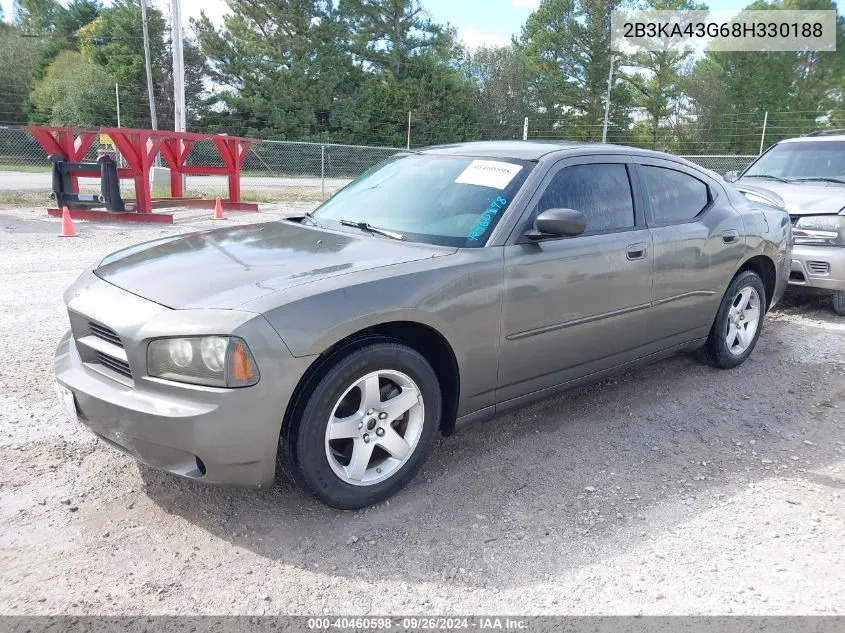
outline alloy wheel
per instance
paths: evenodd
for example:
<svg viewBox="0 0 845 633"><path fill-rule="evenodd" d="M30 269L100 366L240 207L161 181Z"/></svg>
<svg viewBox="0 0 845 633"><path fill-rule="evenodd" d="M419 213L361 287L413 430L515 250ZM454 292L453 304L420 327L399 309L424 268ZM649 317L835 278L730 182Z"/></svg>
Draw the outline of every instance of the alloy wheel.
<svg viewBox="0 0 845 633"><path fill-rule="evenodd" d="M351 385L336 402L326 428L325 441L326 457L334 473L345 483L358 486L372 485L388 479L404 465L414 452L421 435L424 421L424 404L420 389L408 375L395 370L379 370L364 375Z"/></svg>
<svg viewBox="0 0 845 633"><path fill-rule="evenodd" d="M762 313L760 296L756 289L750 286L745 286L735 296L728 313L725 336L728 349L732 354L737 356L741 355L747 350L754 340L755 335L759 326Z"/></svg>

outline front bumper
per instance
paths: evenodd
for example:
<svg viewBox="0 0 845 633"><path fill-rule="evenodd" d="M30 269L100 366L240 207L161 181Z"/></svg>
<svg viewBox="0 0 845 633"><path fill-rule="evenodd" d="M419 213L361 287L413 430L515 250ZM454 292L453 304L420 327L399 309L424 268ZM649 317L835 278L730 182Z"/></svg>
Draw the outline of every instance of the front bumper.
<svg viewBox="0 0 845 633"><path fill-rule="evenodd" d="M154 468L213 484L252 487L268 486L273 482L277 449L284 411L300 376L312 359L293 358L276 332L260 314L231 311L205 310L171 310L130 294L90 275L83 292L65 294L73 323L82 315L108 326L120 335L133 372L130 380L119 380L84 360L70 330L61 340L55 354L55 380L73 394L79 421L106 442ZM146 376L144 359L150 338L189 334L235 334L247 341L262 375L257 385L237 390L183 384Z"/></svg>
<svg viewBox="0 0 845 633"><path fill-rule="evenodd" d="M845 247L833 246L801 245L794 245L793 249L789 281L790 285L810 287L835 291L840 290L845 290Z"/></svg>

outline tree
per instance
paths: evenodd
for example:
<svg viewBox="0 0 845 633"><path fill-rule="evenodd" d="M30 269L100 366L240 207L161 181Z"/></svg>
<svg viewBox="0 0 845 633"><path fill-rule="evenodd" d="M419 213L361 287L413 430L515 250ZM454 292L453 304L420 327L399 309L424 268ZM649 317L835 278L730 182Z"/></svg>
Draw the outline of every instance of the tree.
<svg viewBox="0 0 845 633"><path fill-rule="evenodd" d="M765 113L769 114L766 138L768 143L807 132L836 120L836 109L845 106L845 19L839 15L837 22L837 52L709 52L697 64L688 87L688 94L702 124L700 134L715 152L757 153L759 147ZM836 9L831 0L777 0L771 3L760 0L750 5L746 9ZM699 84L710 86L704 90Z"/></svg>
<svg viewBox="0 0 845 633"><path fill-rule="evenodd" d="M209 60L211 79L224 88L217 97L230 114L230 124L240 133L279 138L304 138L328 129L333 106L348 84L345 80L351 63L342 55L340 45L342 29L330 0L271 0L259 3L248 0L227 0L232 13L225 15L223 28L218 30L204 14L194 25L202 52Z"/></svg>
<svg viewBox="0 0 845 633"><path fill-rule="evenodd" d="M409 112L411 116L410 142L414 146L419 146L473 139L477 137L474 89L471 83L453 69L443 66L440 60L431 55L419 55L409 62L409 76L399 82L390 74L369 76L363 85L356 102L356 112L370 140L364 142L398 146L405 146Z"/></svg>
<svg viewBox="0 0 845 633"><path fill-rule="evenodd" d="M530 68L534 74L533 98L541 127L546 134L593 140L601 140L607 85L611 60L610 37L610 13L619 7L623 0L543 0L538 8L528 19L522 33L521 40ZM629 123L630 91L617 74L613 78L609 136L619 139L626 135Z"/></svg>
<svg viewBox="0 0 845 633"><path fill-rule="evenodd" d="M431 53L447 58L453 51L453 33L433 21L423 10L419 0L340 0L340 13L350 33L350 50L360 62L378 73L390 72L396 80L400 81L406 77L408 61L414 56Z"/></svg>
<svg viewBox="0 0 845 633"><path fill-rule="evenodd" d="M841 109L845 108L845 15L837 14L836 29L836 50L831 52L803 51L796 53L796 62L793 70L794 82L792 91L793 97L791 107L793 111L809 114L814 110L834 122L844 119ZM837 10L837 4L831 0L784 0L781 6L785 9L808 9ZM808 121L809 127L818 127L815 117L812 122ZM831 110L841 110L837 113L828 114Z"/></svg>
<svg viewBox="0 0 845 633"><path fill-rule="evenodd" d="M493 138L500 136L521 137L525 117L532 114L530 94L531 75L522 51L515 42L508 46L493 48L482 47L467 55L464 65L465 71L475 88L475 109L482 137Z"/></svg>
<svg viewBox="0 0 845 633"><path fill-rule="evenodd" d="M220 105L207 111L202 125L213 126L226 119L232 132L272 138L308 139L325 138L362 143L405 144L408 112L413 111L413 138L446 140L447 133L468 135L474 121L472 86L459 71L453 31L431 22L412 0L343 0L336 9L330 0L273 0L259 4L251 0L227 0L232 13L225 17L223 28L218 30L204 15L194 26L203 53L208 57L213 82L223 88L217 95Z"/></svg>
<svg viewBox="0 0 845 633"><path fill-rule="evenodd" d="M47 69L60 52L70 50L79 51L77 32L99 15L101 8L100 0L71 0L66 7L53 0L20 0L20 11L18 24L22 30L33 35L41 34L43 36L36 67L33 74L36 80L43 77Z"/></svg>
<svg viewBox="0 0 845 633"><path fill-rule="evenodd" d="M0 86L3 86L3 95L0 99L0 123L7 124L18 124L26 122L26 114L24 109L32 84L32 75L38 55L38 44L36 39L24 37L19 29L11 25L0 22L0 58L3 62L0 66Z"/></svg>
<svg viewBox="0 0 845 633"><path fill-rule="evenodd" d="M64 9L56 0L16 0L16 18L15 25L20 28L23 33L44 33L53 29L55 25L56 15Z"/></svg>
<svg viewBox="0 0 845 633"><path fill-rule="evenodd" d="M148 105L146 75L140 7L137 2L130 4L124 1L119 1L81 29L79 33L80 49L86 57L105 70L111 79L110 90L114 90L114 83L119 84L122 106L122 126L138 128L149 128L151 124ZM161 86L161 67L165 52L164 42L161 37L165 25L160 12L148 8L148 24L150 35L150 46L154 85ZM159 93L153 96L158 101ZM157 117L161 108L157 107Z"/></svg>
<svg viewBox="0 0 845 633"><path fill-rule="evenodd" d="M677 147L681 152L706 153L723 153L727 151L725 132L726 117L732 107L726 90L722 68L711 59L705 58L696 63L691 73L683 82L685 112L689 122L676 128Z"/></svg>
<svg viewBox="0 0 845 633"><path fill-rule="evenodd" d="M81 51L95 63L103 67L119 86L125 107L122 108L122 123L129 127L150 127L151 123L149 113L140 4L134 0L116 0L93 20L78 31ZM165 37L167 25L160 11L151 8L147 10L151 61L157 118L161 129L173 129L174 119L172 56L170 43ZM187 119L196 122L204 88L203 80L206 70L204 59L193 42L189 39L183 42L183 54L185 66L185 86Z"/></svg>
<svg viewBox="0 0 845 633"><path fill-rule="evenodd" d="M341 134L347 135L354 130L363 130L377 142L398 146L405 145L409 112L411 116L411 142L415 146L471 138L477 135L473 86L459 66L458 60L462 52L456 42L455 31L434 22L425 13L417 0L340 0L340 18L350 31L346 41L347 53L354 61L360 87L349 102L355 106L341 117Z"/></svg>
<svg viewBox="0 0 845 633"><path fill-rule="evenodd" d="M112 79L104 69L93 63L82 54L74 51L64 51L57 56L33 90L31 100L39 114L40 122L50 125L89 127L116 124L116 110L111 89Z"/></svg>
<svg viewBox="0 0 845 633"><path fill-rule="evenodd" d="M115 0L103 8L98 0L74 0L65 7L46 0L27 0L28 8L24 15L28 23L41 24L50 36L42 43L32 76L39 81L28 105L30 122L38 124L60 120L75 121L76 125L109 125L114 123L114 83L120 86L122 125L145 128L150 126L140 6L136 0ZM167 26L160 11L150 8L148 15L154 94L160 127L167 129L173 127L172 67L170 43L165 37ZM205 63L195 44L189 38L184 45L187 116L190 123L195 123L203 103ZM57 75L65 71L81 83L64 80ZM95 112L103 115L102 122L91 119ZM70 61L80 62L80 69L70 68ZM64 97L57 94L58 87L68 92ZM95 87L86 84L95 81L106 83ZM103 98L102 103L82 101ZM64 55L68 51L79 55Z"/></svg>
<svg viewBox="0 0 845 633"><path fill-rule="evenodd" d="M660 50L639 51L632 55L628 61L633 70L620 73L633 88L633 103L644 110L648 117L646 128L648 136L647 144L654 149L668 149L674 139L668 138L661 143L660 138L661 126L667 123L671 115L680 108L684 92L684 78L691 70L694 49L690 48L684 50L671 46L667 46ZM649 0L646 9L654 10L692 11L705 9L704 5L691 0Z"/></svg>

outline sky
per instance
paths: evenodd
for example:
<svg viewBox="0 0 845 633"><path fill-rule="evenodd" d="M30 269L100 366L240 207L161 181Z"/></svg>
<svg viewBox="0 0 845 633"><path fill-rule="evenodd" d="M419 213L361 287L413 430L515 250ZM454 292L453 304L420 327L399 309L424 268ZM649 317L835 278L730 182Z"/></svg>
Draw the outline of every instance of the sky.
<svg viewBox="0 0 845 633"><path fill-rule="evenodd" d="M531 12L539 6L539 0L421 0L422 5L435 21L443 23L448 22L458 30L459 36L469 48L475 48L481 45L500 45L507 44L513 36L519 36L523 25ZM224 0L182 0L183 23L187 25L190 17L197 17L202 9L217 23L227 10ZM749 4L750 0L709 0L708 4L710 9L737 10L741 7ZM11 18L13 0L0 0L0 5L7 20ZM156 6L167 12L170 4L170 0L152 0Z"/></svg>
<svg viewBox="0 0 845 633"><path fill-rule="evenodd" d="M441 23L449 23L458 29L460 38L470 47L475 48L483 44L494 45L504 45L510 42L511 35L519 35L521 29L530 13L539 6L539 0L421 0L421 4L434 20ZM216 23L227 9L224 0L182 0L183 20L187 25L187 17L196 17L203 9ZM153 0L163 9L169 5L169 0Z"/></svg>

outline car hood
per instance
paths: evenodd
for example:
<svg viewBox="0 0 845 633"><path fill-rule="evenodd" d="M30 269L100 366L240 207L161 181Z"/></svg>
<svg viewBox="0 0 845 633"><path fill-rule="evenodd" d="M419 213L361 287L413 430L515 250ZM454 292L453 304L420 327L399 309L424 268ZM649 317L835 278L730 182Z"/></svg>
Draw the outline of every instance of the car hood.
<svg viewBox="0 0 845 633"><path fill-rule="evenodd" d="M298 285L329 277L453 253L458 249L399 241L367 235L324 230L287 221L280 221L201 232L150 242L119 251L105 258L94 271L99 278L134 294L174 309L205 308L231 309L265 295Z"/></svg>
<svg viewBox="0 0 845 633"><path fill-rule="evenodd" d="M783 183L772 180L753 178L741 178L739 183L750 185L767 189L777 194L784 200L786 209L790 215L819 215L839 213L845 206L845 186L833 183L806 182L802 183Z"/></svg>

